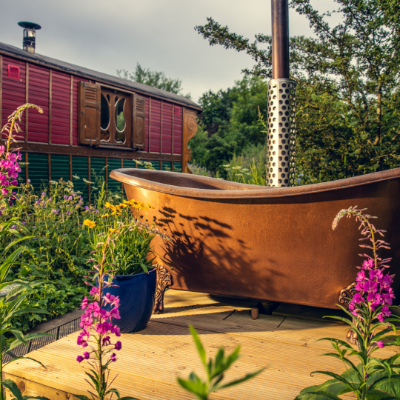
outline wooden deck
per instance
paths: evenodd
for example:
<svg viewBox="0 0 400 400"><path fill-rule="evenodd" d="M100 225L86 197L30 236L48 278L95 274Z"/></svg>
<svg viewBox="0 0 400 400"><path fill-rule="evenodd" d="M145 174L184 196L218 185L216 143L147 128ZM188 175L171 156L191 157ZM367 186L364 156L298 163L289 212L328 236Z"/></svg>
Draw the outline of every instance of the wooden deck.
<svg viewBox="0 0 400 400"><path fill-rule="evenodd" d="M307 386L321 383L325 380L323 376L310 376L311 371L327 369L339 373L343 371L343 364L333 358L319 356L331 349L328 343L315 341L323 337L344 337L347 326L321 320L321 314L332 314L332 310L319 310L306 307L283 305L277 308L272 315L260 315L260 319L252 320L249 313L250 303L222 301L204 294L169 290L166 294L166 309L164 315L154 315L146 329L136 334L125 334L121 335L122 349L118 354L118 361L112 365L112 375L118 374L113 386L119 390L122 396L132 396L142 400L180 400L193 398L177 385L176 376L187 377L192 370L202 375L202 367L187 326L191 323L198 331L208 354L212 356L222 344L229 353L240 343L242 357L226 375L227 381L264 367L265 371L251 381L213 394L211 399L276 400L294 399L301 389ZM45 369L29 360L17 360L5 368L5 378L13 379L23 391L23 395L45 396L51 399L73 399L73 394L85 394L89 386L85 381L85 362L78 364L75 360L77 355L82 353L82 348L76 345L77 331L46 346L32 352L27 355L43 362ZM395 354L393 349L382 349L379 355L384 356Z"/></svg>

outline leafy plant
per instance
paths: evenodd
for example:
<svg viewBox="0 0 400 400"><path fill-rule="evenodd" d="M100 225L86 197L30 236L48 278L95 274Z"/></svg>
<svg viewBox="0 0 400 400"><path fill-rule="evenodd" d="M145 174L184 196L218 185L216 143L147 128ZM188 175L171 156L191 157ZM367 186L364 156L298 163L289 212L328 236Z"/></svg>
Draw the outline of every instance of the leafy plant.
<svg viewBox="0 0 400 400"><path fill-rule="evenodd" d="M240 347L239 345L229 356L225 356L223 346L219 349L214 360L211 359L207 362L206 352L202 344L199 336L194 327L190 325L189 327L199 355L205 370L207 377L205 381L201 380L195 372L191 373L188 380L177 378L177 380L181 387L190 393L194 394L198 400L207 400L209 396L212 392L233 386L244 382L254 377L263 371L265 369L261 369L255 372L247 374L243 377L225 384L221 384L225 373L239 357Z"/></svg>
<svg viewBox="0 0 400 400"><path fill-rule="evenodd" d="M339 211L332 225L334 230L343 217L354 217L360 224L361 235L365 236L361 239L370 243L359 245L372 251L372 256L364 254L365 259L356 277L355 295L349 301L349 310L340 306L349 317L345 318L334 316L328 317L340 320L350 326L352 337L356 339L356 348L343 340L328 338L319 339L331 343L336 352L324 354L342 360L347 370L341 375L327 371L313 371L334 378L322 384L304 389L295 400L311 400L340 399L340 395L353 392L358 400L366 400L398 399L400 391L400 366L399 361L400 353L386 359L382 359L372 356L376 351L386 346L398 346L400 342L394 322L399 322L400 318L396 315L392 316L389 308L392 304L394 296L392 288L393 276L385 273L391 259L381 259L378 254L379 249L390 249L389 244L376 237L384 235L384 231L376 229L370 219L377 218L363 213L365 209L359 210L355 206ZM359 364L355 364L354 360L358 358Z"/></svg>

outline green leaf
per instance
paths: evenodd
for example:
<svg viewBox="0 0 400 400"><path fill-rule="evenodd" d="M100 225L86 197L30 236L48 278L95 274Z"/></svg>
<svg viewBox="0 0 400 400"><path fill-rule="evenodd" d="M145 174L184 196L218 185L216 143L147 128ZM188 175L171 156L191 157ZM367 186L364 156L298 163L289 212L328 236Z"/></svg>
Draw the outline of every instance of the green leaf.
<svg viewBox="0 0 400 400"><path fill-rule="evenodd" d="M12 393L16 400L23 400L23 398L20 390L16 384L11 380L8 379L1 382L2 386L3 386L8 389Z"/></svg>
<svg viewBox="0 0 400 400"><path fill-rule="evenodd" d="M265 368L263 368L259 370L252 373L247 374L243 377L239 379L232 381L217 388L215 389L221 389L233 386L239 384L248 380L254 377L259 374L265 370Z"/></svg>
<svg viewBox="0 0 400 400"><path fill-rule="evenodd" d="M203 364L206 369L207 367L206 353L198 334L194 327L191 325L190 324L189 328L194 341L199 355Z"/></svg>
<svg viewBox="0 0 400 400"><path fill-rule="evenodd" d="M148 267L143 263L140 264L144 271L145 272L148 274L149 272L148 271Z"/></svg>

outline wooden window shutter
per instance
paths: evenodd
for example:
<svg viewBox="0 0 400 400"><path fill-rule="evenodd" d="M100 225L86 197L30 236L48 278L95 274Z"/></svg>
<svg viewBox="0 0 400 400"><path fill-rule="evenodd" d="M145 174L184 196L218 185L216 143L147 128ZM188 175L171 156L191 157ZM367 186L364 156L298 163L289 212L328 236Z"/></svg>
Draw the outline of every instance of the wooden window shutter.
<svg viewBox="0 0 400 400"><path fill-rule="evenodd" d="M101 98L101 88L99 84L96 84L80 81L79 85L79 143L87 145L100 145L100 116L101 110L100 106Z"/></svg>
<svg viewBox="0 0 400 400"><path fill-rule="evenodd" d="M144 150L145 146L145 98L135 94L134 109L133 133L132 147L136 149Z"/></svg>

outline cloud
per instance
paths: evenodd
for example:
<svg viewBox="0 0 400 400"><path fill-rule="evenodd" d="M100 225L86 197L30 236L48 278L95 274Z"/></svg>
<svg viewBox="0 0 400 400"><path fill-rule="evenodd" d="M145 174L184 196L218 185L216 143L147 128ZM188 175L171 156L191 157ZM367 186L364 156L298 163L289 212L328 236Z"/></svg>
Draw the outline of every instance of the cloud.
<svg viewBox="0 0 400 400"><path fill-rule="evenodd" d="M117 69L133 70L138 62L144 67L165 72L167 76L181 79L185 94L190 91L195 102L204 91L224 89L233 85L234 81L241 78L240 70L251 67L253 63L249 56L217 46L212 47L194 30L194 26L205 24L207 17L212 17L223 25L228 25L230 30L251 39L258 33L270 33L271 29L270 0L148 0L144 1L132 0L70 0L66 2L59 0L3 0L3 8L0 18L0 41L20 47L22 46L22 30L16 23L20 21L29 21L38 23L43 27L37 34L37 52L51 57L115 75ZM305 18L290 9L290 35L313 35ZM322 2L314 0L318 7L332 4L331 0Z"/></svg>

